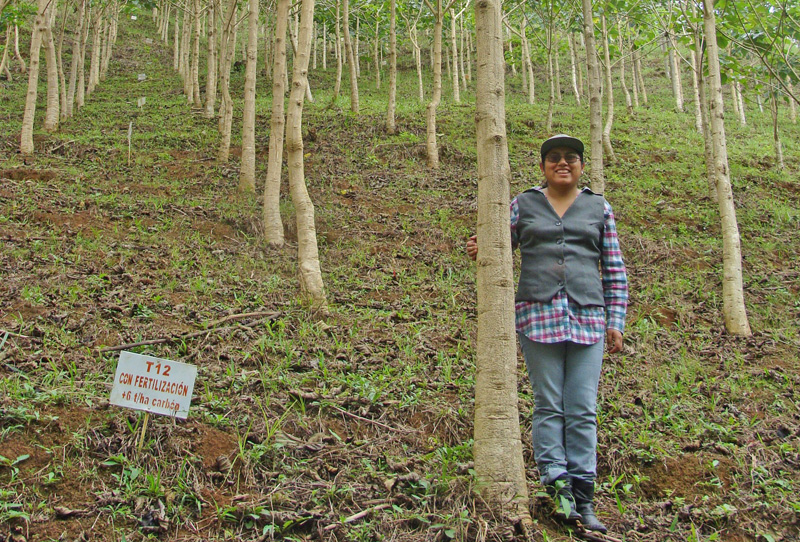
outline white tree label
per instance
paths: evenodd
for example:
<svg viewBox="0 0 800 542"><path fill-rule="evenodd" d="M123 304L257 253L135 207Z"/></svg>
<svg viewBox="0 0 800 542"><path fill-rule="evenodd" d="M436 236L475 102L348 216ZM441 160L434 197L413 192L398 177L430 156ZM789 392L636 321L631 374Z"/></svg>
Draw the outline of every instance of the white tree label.
<svg viewBox="0 0 800 542"><path fill-rule="evenodd" d="M141 108L146 102L146 97L140 97L141 98L138 98L137 106Z"/></svg>
<svg viewBox="0 0 800 542"><path fill-rule="evenodd" d="M146 76L147 77L145 73L141 73L137 75L137 80L140 82L146 80Z"/></svg>
<svg viewBox="0 0 800 542"><path fill-rule="evenodd" d="M117 406L186 419L189 411L193 389L197 373L197 366L123 351L120 355L109 402Z"/></svg>

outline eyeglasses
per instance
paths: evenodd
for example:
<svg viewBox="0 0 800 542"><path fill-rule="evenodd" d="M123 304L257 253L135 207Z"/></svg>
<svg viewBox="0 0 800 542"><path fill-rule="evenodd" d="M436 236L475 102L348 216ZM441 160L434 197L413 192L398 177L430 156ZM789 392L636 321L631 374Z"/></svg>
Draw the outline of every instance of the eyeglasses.
<svg viewBox="0 0 800 542"><path fill-rule="evenodd" d="M548 153L545 158L546 161L555 164L559 163L563 159L569 164L574 164L580 160L580 155L576 153L568 153L565 155L553 152L555 153Z"/></svg>

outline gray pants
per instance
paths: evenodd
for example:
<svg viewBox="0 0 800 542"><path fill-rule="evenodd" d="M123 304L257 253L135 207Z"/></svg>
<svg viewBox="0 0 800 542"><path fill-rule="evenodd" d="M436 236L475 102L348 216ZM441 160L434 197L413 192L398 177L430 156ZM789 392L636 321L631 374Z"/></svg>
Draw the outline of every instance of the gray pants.
<svg viewBox="0 0 800 542"><path fill-rule="evenodd" d="M597 393L602 364L604 341L599 341L592 345L582 345L570 342L562 342L550 344L531 341L522 334L518 334L534 394L535 405L532 431L534 456L543 484L551 483L564 473L588 481L593 481L596 475L597 418L596 413Z"/></svg>

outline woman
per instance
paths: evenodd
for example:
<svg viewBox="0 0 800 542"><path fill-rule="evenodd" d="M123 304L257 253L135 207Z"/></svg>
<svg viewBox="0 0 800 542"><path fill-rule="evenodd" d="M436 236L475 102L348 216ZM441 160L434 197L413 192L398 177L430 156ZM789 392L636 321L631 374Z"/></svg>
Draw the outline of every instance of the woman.
<svg viewBox="0 0 800 542"><path fill-rule="evenodd" d="M626 272L619 245L612 209L602 196L578 187L584 168L584 145L579 139L563 134L549 138L542 144L540 168L545 178L544 184L521 193L511 203L512 246L521 250L521 267L516 299L516 327L534 393L533 436L534 456L542 482L555 503L557 517L570 521L580 521L585 528L605 533L607 529L596 517L594 511L594 490L597 436L596 399L602 364L604 338L609 353L621 352L628 293ZM467 244L467 253L474 260L477 256L477 237L472 235Z"/></svg>

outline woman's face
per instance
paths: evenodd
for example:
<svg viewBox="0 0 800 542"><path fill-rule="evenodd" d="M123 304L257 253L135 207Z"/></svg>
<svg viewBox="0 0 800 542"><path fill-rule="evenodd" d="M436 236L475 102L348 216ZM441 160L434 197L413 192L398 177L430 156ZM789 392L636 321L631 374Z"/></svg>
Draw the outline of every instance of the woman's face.
<svg viewBox="0 0 800 542"><path fill-rule="evenodd" d="M585 165L581 162L579 154L573 149L566 147L556 147L548 152L540 166L549 186L558 186L565 187L577 185Z"/></svg>

